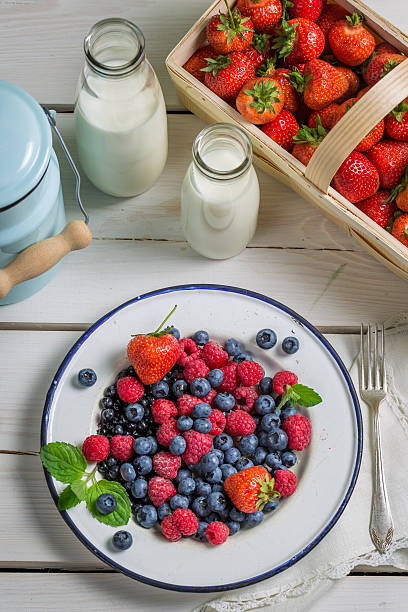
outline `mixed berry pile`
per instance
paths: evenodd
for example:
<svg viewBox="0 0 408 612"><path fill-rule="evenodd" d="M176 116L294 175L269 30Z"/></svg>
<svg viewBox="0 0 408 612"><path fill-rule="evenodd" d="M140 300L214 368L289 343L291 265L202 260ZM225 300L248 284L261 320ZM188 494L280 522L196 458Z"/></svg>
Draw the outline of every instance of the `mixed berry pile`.
<svg viewBox="0 0 408 612"><path fill-rule="evenodd" d="M216 94L226 101L248 121L258 126L264 133L306 165L326 135L353 105L377 82L407 58L391 44L384 42L377 43L372 33L364 26L363 16L356 13L351 14L341 6L321 0L238 0L233 10L225 0L227 12L212 16L207 25L207 44L192 55L183 67ZM399 241L408 247L408 98L403 100L366 135L340 166L332 181L334 188L378 224L392 233Z"/></svg>

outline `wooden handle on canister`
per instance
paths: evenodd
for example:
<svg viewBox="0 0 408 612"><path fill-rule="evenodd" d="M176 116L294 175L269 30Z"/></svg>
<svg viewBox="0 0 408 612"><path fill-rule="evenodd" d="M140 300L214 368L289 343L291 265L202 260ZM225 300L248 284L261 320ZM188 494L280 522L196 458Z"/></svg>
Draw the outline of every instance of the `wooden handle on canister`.
<svg viewBox="0 0 408 612"><path fill-rule="evenodd" d="M46 239L30 246L21 252L4 268L0 270L0 299L4 298L14 286L22 282L36 277L51 269L55 265L67 254L72 251L82 249L88 246L92 239L92 235L87 225L81 220L74 220L67 224L60 234Z"/></svg>

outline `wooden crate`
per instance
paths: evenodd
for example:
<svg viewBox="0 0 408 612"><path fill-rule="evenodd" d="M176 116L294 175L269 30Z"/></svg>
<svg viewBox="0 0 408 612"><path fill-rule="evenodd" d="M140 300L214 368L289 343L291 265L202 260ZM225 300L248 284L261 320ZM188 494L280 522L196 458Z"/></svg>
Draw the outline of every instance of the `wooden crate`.
<svg viewBox="0 0 408 612"><path fill-rule="evenodd" d="M375 85L349 110L324 139L306 167L263 133L259 128L245 120L240 114L181 67L193 53L206 42L206 26L209 18L225 8L224 0L216 0L171 52L166 61L167 68L175 86L180 101L192 112L208 123L229 122L238 125L248 133L253 145L255 164L278 180L288 185L356 239L377 259L398 275L408 280L408 248L379 226L330 186L330 182L340 165L360 141L380 120L408 95L408 61L402 62ZM346 9L364 14L366 23L379 38L389 42L408 56L408 36L373 11L359 0L337 0Z"/></svg>

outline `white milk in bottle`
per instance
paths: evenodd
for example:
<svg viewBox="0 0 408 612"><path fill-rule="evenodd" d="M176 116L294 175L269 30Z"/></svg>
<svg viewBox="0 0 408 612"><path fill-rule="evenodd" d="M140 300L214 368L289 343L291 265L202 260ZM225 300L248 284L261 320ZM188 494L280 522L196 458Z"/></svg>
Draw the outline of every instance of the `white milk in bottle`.
<svg viewBox="0 0 408 612"><path fill-rule="evenodd" d="M78 150L81 166L92 183L103 191L115 196L133 196L143 193L155 183L163 171L167 157L167 119L165 105L160 85L152 67L146 59L143 34L135 24L123 19L107 19L95 24L86 37L84 44L86 60L80 80L75 107L75 125Z"/></svg>

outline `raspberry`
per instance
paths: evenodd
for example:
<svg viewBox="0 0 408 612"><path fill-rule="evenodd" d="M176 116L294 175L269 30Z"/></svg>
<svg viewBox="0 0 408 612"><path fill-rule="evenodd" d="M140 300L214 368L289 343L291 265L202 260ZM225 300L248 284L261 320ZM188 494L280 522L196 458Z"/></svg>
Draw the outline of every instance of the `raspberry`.
<svg viewBox="0 0 408 612"><path fill-rule="evenodd" d="M185 366L184 373L183 371L184 378L189 384L196 378L205 378L210 371L208 367L202 359L196 359Z"/></svg>
<svg viewBox="0 0 408 612"><path fill-rule="evenodd" d="M186 449L182 456L187 465L196 465L206 453L210 451L212 447L212 438L210 434L200 433L194 430L190 430L182 434L186 442Z"/></svg>
<svg viewBox="0 0 408 612"><path fill-rule="evenodd" d="M231 393L237 388L239 384L239 380L237 372L238 363L232 361L222 368L224 376L222 383L218 386L217 391L222 392L227 392Z"/></svg>
<svg viewBox="0 0 408 612"><path fill-rule="evenodd" d="M208 525L205 531L206 538L210 544L214 545L219 545L225 542L229 535L229 530L228 526L224 523L219 521L214 521Z"/></svg>
<svg viewBox="0 0 408 612"><path fill-rule="evenodd" d="M138 401L144 394L145 390L143 384L141 383L135 378L131 376L127 376L119 379L117 383L117 391L119 398L123 401L127 403L133 403Z"/></svg>
<svg viewBox="0 0 408 612"><path fill-rule="evenodd" d="M286 386L292 386L297 384L298 380L297 376L293 373L289 371L281 371L277 372L273 378L273 389L278 395L282 395L286 390Z"/></svg>
<svg viewBox="0 0 408 612"><path fill-rule="evenodd" d="M191 416L194 406L198 403L206 402L205 398L199 398L192 396L188 394L184 394L183 396L179 398L177 402L178 412L179 416Z"/></svg>
<svg viewBox="0 0 408 612"><path fill-rule="evenodd" d="M237 401L237 404L240 409L249 412L251 411L257 398L258 398L258 394L254 387L239 386L233 394Z"/></svg>
<svg viewBox="0 0 408 612"><path fill-rule="evenodd" d="M153 456L153 468L156 473L160 476L166 478L172 479L176 477L179 469L181 465L181 457L173 455L171 452L162 451Z"/></svg>
<svg viewBox="0 0 408 612"><path fill-rule="evenodd" d="M217 435L223 432L225 428L226 424L226 420L225 416L223 412L217 409L212 409L209 418L212 424L212 428L209 435Z"/></svg>
<svg viewBox="0 0 408 612"><path fill-rule="evenodd" d="M251 386L256 384L260 382L264 375L263 367L257 363L253 361L243 361L238 365L237 370L238 375L242 382L244 386Z"/></svg>
<svg viewBox="0 0 408 612"><path fill-rule="evenodd" d="M288 437L288 445L291 449L301 451L309 445L311 436L311 423L307 417L299 414L294 414L285 419L283 423L282 428L286 433Z"/></svg>
<svg viewBox="0 0 408 612"><path fill-rule="evenodd" d="M177 427L177 423L174 418L170 418L162 424L161 424L156 433L157 442L163 446L168 446L173 438L180 433L179 429Z"/></svg>
<svg viewBox="0 0 408 612"><path fill-rule="evenodd" d="M82 451L85 457L88 462L99 462L104 460L108 457L110 450L110 444L108 438L103 435L91 435L86 438L83 443L82 447Z"/></svg>
<svg viewBox="0 0 408 612"><path fill-rule="evenodd" d="M246 412L240 409L233 411L227 415L226 420L226 426L225 431L233 436L242 436L253 433L256 428L256 424L253 418Z"/></svg>
<svg viewBox="0 0 408 612"><path fill-rule="evenodd" d="M131 458L133 454L133 448L134 438L131 436L115 435L111 440L111 454L117 459L125 461Z"/></svg>
<svg viewBox="0 0 408 612"><path fill-rule="evenodd" d="M172 417L177 417L178 413L177 409L175 405L172 401L164 399L156 399L153 403L151 407L151 411L153 419L156 423L161 424L168 420Z"/></svg>
<svg viewBox="0 0 408 612"><path fill-rule="evenodd" d="M217 393L218 392L213 389L210 390L210 391L205 397L201 398L201 401L207 403L212 407L213 405L214 398L216 397Z"/></svg>
<svg viewBox="0 0 408 612"><path fill-rule="evenodd" d="M181 351L180 355L177 361L178 364L184 367L188 364L201 357L202 349L190 338L182 338L179 342L179 344Z"/></svg>
<svg viewBox="0 0 408 612"><path fill-rule="evenodd" d="M149 480L148 487L148 495L153 504L157 507L159 506L172 496L176 494L176 490L171 480L159 476L155 476Z"/></svg>
<svg viewBox="0 0 408 612"><path fill-rule="evenodd" d="M223 350L221 346L215 342L211 341L204 345L202 352L202 357L210 370L218 368L221 368L227 364L229 358L227 352Z"/></svg>
<svg viewBox="0 0 408 612"><path fill-rule="evenodd" d="M173 514L171 514L166 516L163 520L161 524L162 533L168 540L172 542L176 542L181 539L182 535L174 519Z"/></svg>
<svg viewBox="0 0 408 612"><path fill-rule="evenodd" d="M192 535L196 533L198 528L198 520L195 514L189 509L176 509L173 514L173 522L182 534L183 535L188 536Z"/></svg>
<svg viewBox="0 0 408 612"><path fill-rule="evenodd" d="M295 474L289 470L283 470L281 469L276 471L275 476L274 490L279 492L283 498L291 495L295 492L296 488L297 480Z"/></svg>

